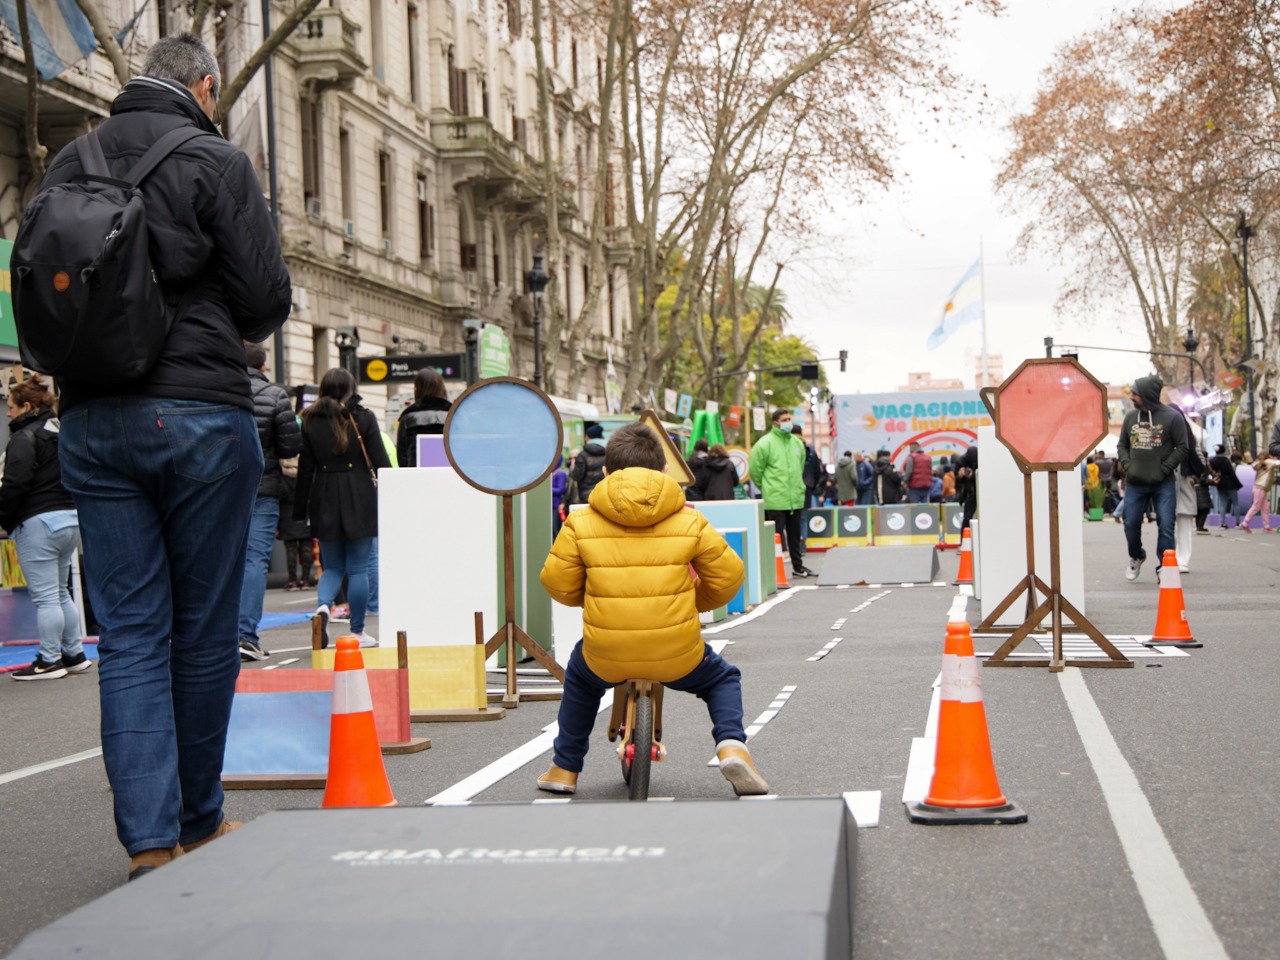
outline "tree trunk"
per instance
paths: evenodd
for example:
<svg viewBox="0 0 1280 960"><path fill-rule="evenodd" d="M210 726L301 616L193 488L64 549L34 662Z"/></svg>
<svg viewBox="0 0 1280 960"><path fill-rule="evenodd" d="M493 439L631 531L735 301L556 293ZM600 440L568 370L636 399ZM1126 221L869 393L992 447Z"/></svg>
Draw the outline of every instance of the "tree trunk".
<svg viewBox="0 0 1280 960"><path fill-rule="evenodd" d="M40 81L36 67L33 48L30 37L27 0L16 0L17 12L27 80L26 142L28 157L34 182L39 183L43 178L45 170L45 160L48 150L39 140L38 116Z"/></svg>
<svg viewBox="0 0 1280 960"><path fill-rule="evenodd" d="M122 87L132 78L130 66L106 19L95 3L90 0L76 0L77 5L85 15L101 48L110 59L118 81Z"/></svg>

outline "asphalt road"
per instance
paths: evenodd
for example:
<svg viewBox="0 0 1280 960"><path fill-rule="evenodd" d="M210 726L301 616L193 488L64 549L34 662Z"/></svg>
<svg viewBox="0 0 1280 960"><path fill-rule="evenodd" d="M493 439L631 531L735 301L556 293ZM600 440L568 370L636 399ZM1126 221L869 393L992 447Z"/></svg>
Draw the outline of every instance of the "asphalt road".
<svg viewBox="0 0 1280 960"><path fill-rule="evenodd" d="M882 790L878 825L860 830L855 901L855 955L860 958L1198 957L1271 958L1280 947L1280 838L1273 799L1280 794L1275 691L1280 659L1275 608L1280 570L1280 536L1197 536L1192 571L1182 578L1190 625L1205 646L1182 657L1141 658L1132 670L985 669L980 673L1000 786L1031 818L1024 825L932 827L910 824L900 806L913 738L923 737L954 587L797 589L761 616L714 635L742 670L746 720L760 716L786 686L795 691L752 741L752 751L776 793L793 796ZM98 747L96 672L52 682L17 683L0 676L0 956L6 955L24 935L124 883L127 861L114 838L109 791L97 756L15 778L12 773ZM414 725L433 740L432 750L385 761L400 805L423 803L533 739L555 718L556 702L527 702L496 723ZM1087 614L1108 635L1151 634L1158 589L1149 569L1136 584L1124 580L1123 530L1111 522L1085 525ZM654 768L652 796L731 798L729 785L707 764L713 749L704 709L695 699L671 693L665 706L669 761ZM623 799L626 791L600 721L574 803ZM252 819L270 810L319 807L319 791L229 792L226 812L235 819ZM532 783L550 759L544 754L475 795L473 801L530 801L539 797ZM306 655L308 628L294 625L264 634L273 662ZM306 610L312 595L270 591L269 610ZM808 660L837 636L843 638L822 660ZM956 556L943 558L943 577L954 577ZM967 618L977 623L977 602L970 600Z"/></svg>

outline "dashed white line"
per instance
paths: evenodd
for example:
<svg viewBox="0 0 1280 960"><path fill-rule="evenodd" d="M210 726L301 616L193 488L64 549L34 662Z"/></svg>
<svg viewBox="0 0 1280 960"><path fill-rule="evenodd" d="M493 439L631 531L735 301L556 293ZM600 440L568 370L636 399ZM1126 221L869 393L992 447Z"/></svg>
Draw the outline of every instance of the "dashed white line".
<svg viewBox="0 0 1280 960"><path fill-rule="evenodd" d="M841 618L836 620L833 624L830 629L835 630L842 628L847 621L847 618Z"/></svg>
<svg viewBox="0 0 1280 960"><path fill-rule="evenodd" d="M0 775L0 785L29 777L39 773L54 769L77 762L101 756L102 752L100 747L23 768Z"/></svg>
<svg viewBox="0 0 1280 960"><path fill-rule="evenodd" d="M779 692L766 710L759 715L745 730L748 742L770 721L779 713L797 689L797 685L787 685ZM707 764L711 767L718 766L719 760L714 757Z"/></svg>
<svg viewBox="0 0 1280 960"><path fill-rule="evenodd" d="M842 637L836 637L813 656L807 658L806 662L814 662L819 661L829 654L844 638Z"/></svg>

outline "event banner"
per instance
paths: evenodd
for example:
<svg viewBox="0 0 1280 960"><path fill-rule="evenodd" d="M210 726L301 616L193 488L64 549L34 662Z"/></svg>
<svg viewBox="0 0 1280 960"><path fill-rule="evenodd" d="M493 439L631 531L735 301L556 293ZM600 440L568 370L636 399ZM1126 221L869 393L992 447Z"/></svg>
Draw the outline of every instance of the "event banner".
<svg viewBox="0 0 1280 960"><path fill-rule="evenodd" d="M978 427L993 424L992 419L976 390L950 390L946 391L916 391L876 394L842 394L835 397L837 437L835 451L861 451L873 457L879 449L887 449L894 464L900 468L912 442L920 443L922 450L934 458L961 453L976 441Z"/></svg>

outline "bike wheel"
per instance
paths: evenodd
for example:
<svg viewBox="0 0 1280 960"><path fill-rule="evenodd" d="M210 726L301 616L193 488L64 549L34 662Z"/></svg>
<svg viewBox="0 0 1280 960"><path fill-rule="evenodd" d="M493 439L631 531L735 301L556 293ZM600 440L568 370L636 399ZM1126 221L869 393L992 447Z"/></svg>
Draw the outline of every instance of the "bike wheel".
<svg viewBox="0 0 1280 960"><path fill-rule="evenodd" d="M644 801L648 798L652 750L653 716L653 702L649 696L639 696L636 701L635 726L632 738L633 752L629 779L629 799L633 801Z"/></svg>

